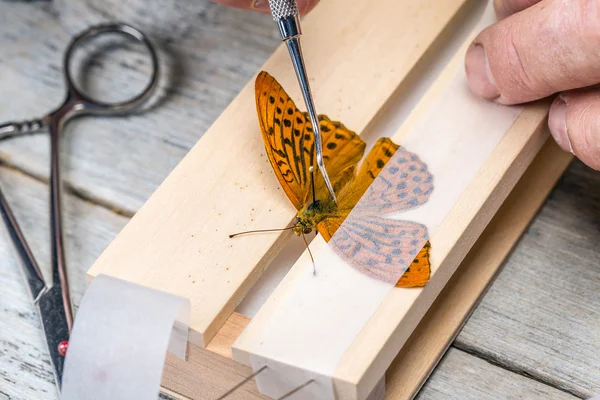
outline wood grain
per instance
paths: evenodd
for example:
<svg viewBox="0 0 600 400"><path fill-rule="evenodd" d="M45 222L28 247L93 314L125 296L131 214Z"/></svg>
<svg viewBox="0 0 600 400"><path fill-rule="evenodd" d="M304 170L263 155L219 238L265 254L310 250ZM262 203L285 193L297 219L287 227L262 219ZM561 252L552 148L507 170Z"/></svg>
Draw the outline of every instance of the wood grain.
<svg viewBox="0 0 600 400"><path fill-rule="evenodd" d="M577 161L547 201L546 205L530 227L500 275L458 337L456 346L514 370L567 391L579 397L588 398L600 391L600 274L598 215L600 195L600 175Z"/></svg>
<svg viewBox="0 0 600 400"><path fill-rule="evenodd" d="M495 366L481 359L474 358L469 354L456 349L450 349L430 379L416 398L418 400L466 400L497 399L532 399L574 400L578 398L525 377ZM389 400L394 400L393 396Z"/></svg>
<svg viewBox="0 0 600 400"><path fill-rule="evenodd" d="M162 70L159 97L149 112L125 118L85 118L69 124L65 137L64 176L66 183L81 195L132 216L202 135L280 43L275 25L269 16L227 8L204 0L176 0L181 14L189 13L194 22L182 33L176 18L169 20L166 12L157 10L162 2L152 2L148 7L145 1L111 2L110 7L93 8L94 3L82 0L59 0L51 2L0 2L0 37L3 55L0 59L0 85L3 94L0 99L0 119L17 120L39 116L57 107L63 99L65 89L62 74L62 56L72 33L99 21L116 20L139 24L141 17L133 11L141 5L145 8L147 21L142 25L160 48ZM91 93L106 99L124 98L143 86L147 78L149 63L142 53L116 53L113 58L97 56L90 65L82 65L81 70L92 77L86 81ZM47 137L40 135L0 142L0 159L36 176L47 178L49 161ZM107 60L128 60L124 68ZM171 37L157 36L163 32L171 32ZM82 9L77 20L71 14Z"/></svg>

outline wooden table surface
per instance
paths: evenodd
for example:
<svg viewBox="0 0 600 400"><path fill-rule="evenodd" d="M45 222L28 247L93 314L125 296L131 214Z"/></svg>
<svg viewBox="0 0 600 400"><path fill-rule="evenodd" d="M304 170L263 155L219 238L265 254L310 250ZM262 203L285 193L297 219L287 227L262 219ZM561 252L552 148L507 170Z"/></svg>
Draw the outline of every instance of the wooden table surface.
<svg viewBox="0 0 600 400"><path fill-rule="evenodd" d="M147 113L126 118L82 119L69 124L63 143L63 173L68 191L64 200L67 253L72 294L77 305L86 287L85 272L97 257L279 44L278 35L269 16L223 8L203 0L129 1L126 9L115 0L56 0L52 2L0 2L0 119L7 120L38 116L60 103L64 94L61 63L64 48L71 35L92 22L107 19L128 20L160 38L162 65L161 95ZM600 391L600 251L596 250L600 241L600 174L575 161L564 176L512 254L505 267L423 389L419 399L585 399ZM57 394L37 317L20 274L19 265L4 229L0 229L0 399L57 399ZM0 142L0 184L43 268L48 272L48 137L44 134ZM93 77L79 82L104 97L131 92L143 85L147 64L142 54L134 51L118 71L113 71L113 63L99 57L85 65Z"/></svg>

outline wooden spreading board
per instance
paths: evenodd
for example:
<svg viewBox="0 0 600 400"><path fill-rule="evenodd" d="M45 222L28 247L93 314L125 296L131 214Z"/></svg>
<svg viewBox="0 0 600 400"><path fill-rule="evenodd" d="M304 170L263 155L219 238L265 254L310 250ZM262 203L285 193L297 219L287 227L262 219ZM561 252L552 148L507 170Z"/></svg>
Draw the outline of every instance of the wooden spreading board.
<svg viewBox="0 0 600 400"><path fill-rule="evenodd" d="M189 298L192 303L190 360L184 364L170 358L164 380L166 390L193 398L213 398L248 374L249 369L228 359L233 341L244 329L248 321L232 312L264 270L287 238L287 234L261 235L256 240L234 242L226 240L229 233L264 227L264 220L273 226L287 226L295 212L273 177L263 149L255 115L252 80L102 255L89 272L91 277L103 273ZM456 0L446 1L399 2L384 0L376 7L358 2L350 7L347 1L337 0L321 4L304 22L304 45L317 104L328 104L327 114L360 132L377 121L388 99L402 91L417 75L415 71L473 2ZM444 309L439 302L431 305L545 141L542 130L547 112L547 103L540 103L527 108L512 126L455 208L432 238L441 257L432 280L422 292L393 291L345 355L334 376L337 393L345 399L363 398L378 381L428 310ZM423 366L410 370L418 373L411 385L395 385L396 379L390 379L392 398L408 398L418 387L454 334L514 242L543 199L539 196L514 211L519 220L499 249L487 243L492 260L482 277L473 281L474 294L455 307L454 323L444 324L441 333L431 334L436 345L413 344L402 351L434 348L426 357L420 357ZM280 47L263 68L273 74L299 103L299 93L295 93L295 77L289 67L286 50ZM539 194L547 192L566 165L567 157L550 148L538 163L556 165L541 182ZM421 115L452 73L449 67L423 99L397 134L400 138ZM248 364L254 336L248 329L236 345L237 361ZM207 360L216 376L202 384L200 368ZM269 303L253 322L256 327L269 318ZM343 9L345 18L326 24L321 21ZM390 376L408 366L399 363L389 371ZM284 283L293 284L293 272ZM413 341L430 336L413 336ZM453 62L462 62L458 55Z"/></svg>
<svg viewBox="0 0 600 400"><path fill-rule="evenodd" d="M193 343L206 345L268 265L289 234L259 235L256 240L231 242L227 237L229 233L262 228L266 222L275 227L287 226L296 213L276 181L266 157L256 117L254 98L254 79L249 83L120 233L89 271L90 277L103 273L189 298L193 307L190 338ZM379 0L378 8L359 1L336 0L324 2L303 21L303 46L316 104L327 104L327 114L360 132L374 119L385 102L405 81L430 48L452 25L453 19L475 2L463 0L405 2ZM262 68L277 78L299 105L301 97L286 48L280 47ZM328 16L342 13L345 17L332 20ZM173 274L174 267L183 273Z"/></svg>
<svg viewBox="0 0 600 400"><path fill-rule="evenodd" d="M572 159L571 155L563 152L553 141L548 141L482 234L448 283L425 315L387 371L386 376L386 400L401 400L412 399L440 359L500 269L505 259L544 201L552 188ZM205 350L195 345L191 345L186 363L172 355L168 355L162 383L163 392L178 399L191 399L208 400L217 398L252 372L250 368L231 361L231 346L246 327L250 319L237 313L233 313ZM263 399L252 380L231 395L231 399Z"/></svg>

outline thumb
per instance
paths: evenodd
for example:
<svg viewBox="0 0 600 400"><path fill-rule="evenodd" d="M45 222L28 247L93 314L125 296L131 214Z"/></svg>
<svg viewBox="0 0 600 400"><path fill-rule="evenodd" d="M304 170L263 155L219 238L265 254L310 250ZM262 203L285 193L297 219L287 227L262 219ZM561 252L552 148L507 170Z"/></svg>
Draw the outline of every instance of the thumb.
<svg viewBox="0 0 600 400"><path fill-rule="evenodd" d="M600 89L594 88L565 92L559 95L554 101L551 107L549 117L549 127L552 135L562 149L571 152L592 169L600 170L600 129Z"/></svg>

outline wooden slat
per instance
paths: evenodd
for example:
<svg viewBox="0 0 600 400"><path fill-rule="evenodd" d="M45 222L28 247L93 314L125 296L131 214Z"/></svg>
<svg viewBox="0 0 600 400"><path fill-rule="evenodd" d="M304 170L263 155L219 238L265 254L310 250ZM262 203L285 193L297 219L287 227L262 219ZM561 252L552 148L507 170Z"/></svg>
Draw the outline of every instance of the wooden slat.
<svg viewBox="0 0 600 400"><path fill-rule="evenodd" d="M435 372L417 397L417 400L471 400L494 399L537 399L574 400L578 398L529 378L501 368L456 349L451 349L446 355ZM386 398L388 400L397 400L405 397L394 397L393 395Z"/></svg>
<svg viewBox="0 0 600 400"><path fill-rule="evenodd" d="M192 304L190 341L204 346L224 322L275 254L287 235L261 235L250 241L229 241L228 233L268 226L284 227L296 213L276 181L266 158L256 118L253 84L252 80L137 214L90 270L90 276L103 273L189 298ZM303 37L306 62L310 69L316 104L320 105L320 111L358 131L363 129L459 11L465 6L465 0L403 2L379 0L376 6L360 1L335 0L322 3L302 24L306 33ZM275 76L300 104L299 88L285 48L281 46L263 68ZM344 18L329 18L343 13Z"/></svg>
<svg viewBox="0 0 600 400"><path fill-rule="evenodd" d="M551 196L543 210L529 229L499 277L458 337L456 345L490 360L565 390L581 398L589 398L600 391L600 264L598 218L600 191L600 175L579 162L575 162Z"/></svg>
<svg viewBox="0 0 600 400"><path fill-rule="evenodd" d="M475 244L465 259L435 301L387 371L388 387L394 394L390 399L397 400L411 399L417 392L424 381L462 326L496 274L520 236L545 200L548 194L573 157L569 154L562 152L554 142L549 140L538 155Z"/></svg>

